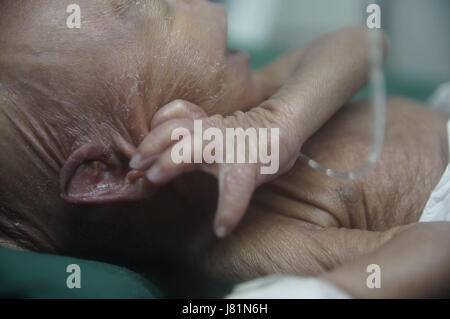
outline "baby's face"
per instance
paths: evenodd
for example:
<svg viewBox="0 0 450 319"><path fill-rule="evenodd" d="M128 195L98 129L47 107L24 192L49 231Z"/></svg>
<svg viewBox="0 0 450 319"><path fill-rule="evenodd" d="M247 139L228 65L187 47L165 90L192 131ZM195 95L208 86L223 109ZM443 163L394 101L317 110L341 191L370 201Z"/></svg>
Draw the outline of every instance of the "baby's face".
<svg viewBox="0 0 450 319"><path fill-rule="evenodd" d="M252 76L249 66L249 55L243 52L227 52L227 18L225 9L222 5L214 4L204 0L158 0L169 7L168 16L171 21L171 30L169 31L167 47L172 52L173 60L179 63L178 69L182 72L188 72L187 76L192 76L199 85L210 90L206 97L211 99L204 104L208 113L217 113L217 102L223 101L232 105L223 105L222 112L230 112L235 105L244 106L249 106L252 93L254 89Z"/></svg>
<svg viewBox="0 0 450 319"><path fill-rule="evenodd" d="M149 0L131 4L130 9L137 12L137 16L141 15L142 21L157 21L162 28L157 46L161 49L160 56L151 62L157 80L153 79L153 83L158 82L162 83L167 82L167 75L171 79L169 85L176 83L181 90L181 96L176 96L198 104L205 108L208 113L228 113L237 108L248 106L252 103L254 89L252 76L249 66L249 56L243 52L227 52L227 15L224 7L204 0ZM148 29L139 25L137 33L143 38L148 38ZM154 36L150 41L150 47L155 48ZM163 92L169 92L171 88L165 88ZM163 10L154 10L155 6ZM169 102L170 97L163 102Z"/></svg>

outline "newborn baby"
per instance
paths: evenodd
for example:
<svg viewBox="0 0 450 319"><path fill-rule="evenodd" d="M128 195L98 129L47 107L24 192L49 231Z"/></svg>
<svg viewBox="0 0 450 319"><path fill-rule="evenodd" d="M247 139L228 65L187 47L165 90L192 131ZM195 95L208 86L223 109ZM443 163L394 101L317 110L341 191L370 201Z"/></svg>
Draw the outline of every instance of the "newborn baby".
<svg viewBox="0 0 450 319"><path fill-rule="evenodd" d="M2 22L4 50L4 87L12 100L27 98L11 93L26 88L35 92L33 100L19 103L27 115L46 119L45 123L30 123L40 136L34 138L50 140L40 156L52 170L60 173L60 191L63 198L72 203L101 203L148 198L155 186L168 181L191 167L173 163L168 152L163 152L171 144L170 135L174 128L190 125L186 120L168 121L177 117L205 118L204 127L228 128L271 127L280 128L280 175L291 168L304 142L340 107L366 83L368 70L366 41L364 29L352 28L329 35L306 47L297 50L254 75L250 70L248 56L243 53L226 53L227 28L224 7L204 1L116 1L92 4L80 2L85 20L79 31L65 28L64 15L59 14L65 3L43 1L49 5L5 1L3 5L4 18ZM207 170L219 177L220 195L215 230L221 238L234 228L244 213L255 187L276 176L259 174L258 164L252 165L208 165ZM135 148L147 135L131 165L140 170L150 168L148 157L159 161L153 165L149 183L122 165L125 159L135 154ZM18 24L12 19L31 13L38 20L49 20L39 28L33 28L34 19ZM10 108L5 115L22 131L28 126L24 123L17 123L19 108ZM161 109L166 103L177 100L187 101L172 104ZM165 122L148 135L153 120L153 127ZM37 103L45 105L45 109L35 107ZM55 135L63 131L64 138Z"/></svg>
<svg viewBox="0 0 450 319"><path fill-rule="evenodd" d="M368 75L366 37L364 29L351 28L328 35L287 55L261 71L251 73L247 54L226 51L226 16L222 6L204 1L159 0L139 1L79 1L83 18L80 29L67 29L66 10L71 1L4 1L0 2L0 200L0 244L9 247L70 255L141 267L163 260L173 267L171 275L183 268L198 270L202 277L232 283L275 272L302 275L318 275L381 245L396 232L393 227L415 222L443 171L445 159L430 158L430 154L442 149L445 122L425 111L410 115L413 128L400 121L409 111L405 101L393 111L392 134L406 135L420 127L424 129L420 138L408 137L423 150L416 153L427 165L419 166L412 176L422 176L420 188L403 174L393 174L403 164L394 153L387 152L378 171L363 181L345 183L312 173L295 161L301 148L320 159L330 156L348 169L355 167L368 142L364 137L369 120L364 107L352 109L331 122L313 138L308 139L365 84ZM181 173L196 168L186 165L175 166L167 157L171 148L170 131L177 127L192 128L193 119L203 119L206 127L280 127L280 174L292 170L284 177L259 175L259 165L199 165L199 169L213 173L219 180L219 200L214 192L217 184L204 175L195 173L171 181ZM356 142L359 151L340 156L329 144L341 142L339 150ZM231 232L247 211L242 224L223 242L214 238L211 226L215 210L218 214L214 222L216 234L222 237ZM414 193L414 201L400 201L391 196L397 192ZM248 204L256 187L276 178L256 192L249 209ZM417 170L424 167L431 169L418 175ZM407 145L402 139L394 140L400 145ZM389 184L384 177L394 175Z"/></svg>

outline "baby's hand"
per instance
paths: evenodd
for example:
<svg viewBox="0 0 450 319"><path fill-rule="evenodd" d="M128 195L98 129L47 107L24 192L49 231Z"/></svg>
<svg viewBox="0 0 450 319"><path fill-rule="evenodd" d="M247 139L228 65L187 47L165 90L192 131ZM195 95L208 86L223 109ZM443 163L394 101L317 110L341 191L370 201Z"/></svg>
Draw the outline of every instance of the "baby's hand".
<svg viewBox="0 0 450 319"><path fill-rule="evenodd" d="M185 101L175 101L160 109L155 115L151 124L151 131L138 148L137 152L130 163L131 168L146 172L146 177L153 183L159 185L167 183L184 172L199 170L215 175L219 184L219 197L214 226L215 232L218 237L222 238L231 232L237 225L242 218L246 211L255 188L261 184L275 178L278 174L286 171L294 164L296 157L292 158L284 151L283 146L289 144L281 142L281 151L277 133L278 131L263 110L250 113L238 113L226 118L217 115L210 117L198 106ZM242 143L234 147L234 153L227 149L231 140L227 140L227 128L242 129L254 128L257 134L259 128L266 128L267 143L260 144L262 138L257 136L256 145L252 144L248 138ZM208 147L217 137L217 132L221 132L223 138L217 146L214 152L206 152ZM210 127L215 129L214 137L209 135L210 140L205 142L203 134L207 134ZM182 149L191 153L184 157L182 162L173 158L179 156ZM202 130L201 134L195 134L194 126L199 124L201 120ZM238 154L244 155L244 163L237 161ZM262 150L265 160L261 161L261 147L266 148ZM251 162L249 154L256 148ZM275 129L274 133L270 128Z"/></svg>

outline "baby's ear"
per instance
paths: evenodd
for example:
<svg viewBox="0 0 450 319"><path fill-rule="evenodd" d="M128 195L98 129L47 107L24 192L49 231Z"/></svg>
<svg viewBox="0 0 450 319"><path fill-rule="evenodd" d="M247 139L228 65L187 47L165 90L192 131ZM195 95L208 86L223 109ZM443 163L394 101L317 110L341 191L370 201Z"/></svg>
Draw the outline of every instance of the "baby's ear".
<svg viewBox="0 0 450 319"><path fill-rule="evenodd" d="M138 200L150 197L155 192L155 187L152 185L136 171L131 170L128 165L129 160L122 151L104 147L99 144L91 143L93 144L86 144L74 151L64 165L60 175L60 183L61 195L67 202L74 203L97 204Z"/></svg>

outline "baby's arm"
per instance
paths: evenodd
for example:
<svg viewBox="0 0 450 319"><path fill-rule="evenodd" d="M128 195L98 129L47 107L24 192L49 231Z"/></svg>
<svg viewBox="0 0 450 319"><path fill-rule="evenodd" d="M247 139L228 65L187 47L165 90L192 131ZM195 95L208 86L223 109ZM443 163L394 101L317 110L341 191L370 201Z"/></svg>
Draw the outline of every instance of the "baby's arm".
<svg viewBox="0 0 450 319"><path fill-rule="evenodd" d="M282 57L267 67L255 73L260 88L262 97L267 100L250 112L257 111L261 108L270 112L271 118L276 119L285 126L287 122L292 133L284 140L289 141L293 150L293 155L299 151L299 147L329 119L334 113L354 96L367 82L369 73L367 29L363 27L351 27L328 34L309 45L298 49ZM387 42L385 37L383 42L386 52Z"/></svg>
<svg viewBox="0 0 450 319"><path fill-rule="evenodd" d="M259 84L261 97L270 97L258 106L246 112L237 112L231 116L225 117L218 115L208 117L200 107L186 101L176 101L160 109L153 119L151 132L142 143L131 163L132 168L139 170L148 170L146 176L154 184L165 184L180 174L191 170L198 169L211 173L219 179L219 199L215 222L216 233L221 237L229 233L239 223L247 208L254 190L258 186L289 170L296 161L303 143L316 131L368 81L368 58L366 34L362 28L350 28L325 36L308 46L295 51L255 74ZM218 128L225 134L227 128L278 128L280 133L279 140L279 174L265 175L260 174L261 164L208 164L174 163L171 157L174 144L171 138L174 129L183 128L193 132L194 120L202 119L203 131L209 128Z"/></svg>

